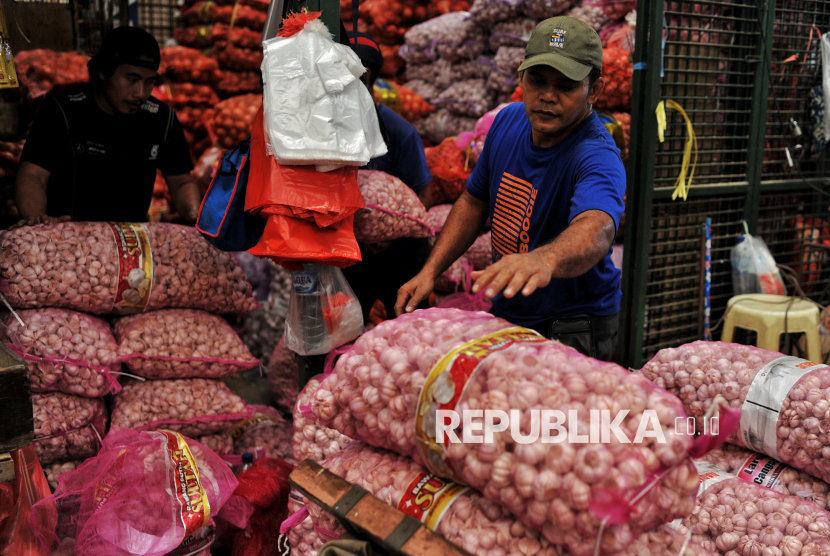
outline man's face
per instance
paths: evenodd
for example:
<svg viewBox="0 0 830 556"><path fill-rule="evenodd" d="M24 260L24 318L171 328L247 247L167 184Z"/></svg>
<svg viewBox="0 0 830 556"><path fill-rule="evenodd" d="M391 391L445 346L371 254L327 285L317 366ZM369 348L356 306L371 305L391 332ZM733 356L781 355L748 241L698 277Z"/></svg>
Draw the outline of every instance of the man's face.
<svg viewBox="0 0 830 556"><path fill-rule="evenodd" d="M520 83L524 92L524 103L527 116L535 133L547 137L556 137L563 133L568 133L582 118L591 105L597 100L604 84L601 78L590 88L588 76L580 82L572 80L550 66L540 65L529 68L522 73Z"/></svg>
<svg viewBox="0 0 830 556"><path fill-rule="evenodd" d="M158 73L152 69L126 64L121 64L116 69L112 76L108 78L103 77L104 81L103 93L106 100L115 113L126 114L135 114L149 98L158 78Z"/></svg>

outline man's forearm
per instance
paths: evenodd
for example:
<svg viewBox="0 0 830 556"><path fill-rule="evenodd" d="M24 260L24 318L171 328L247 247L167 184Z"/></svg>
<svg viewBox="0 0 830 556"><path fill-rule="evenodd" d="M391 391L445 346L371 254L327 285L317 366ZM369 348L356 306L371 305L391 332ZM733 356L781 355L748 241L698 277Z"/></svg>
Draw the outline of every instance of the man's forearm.
<svg viewBox="0 0 830 556"><path fill-rule="evenodd" d="M574 278L584 274L598 263L607 253L613 241L615 230L613 221L608 215L600 211L588 211L583 218L577 217L554 241L535 250L540 255L544 258L549 267L553 269L552 278Z"/></svg>
<svg viewBox="0 0 830 556"><path fill-rule="evenodd" d="M24 162L21 166L16 177L15 188L15 201L19 214L22 219L30 219L46 216L47 199L46 192L46 182L42 177L37 175L37 170L32 168L30 163Z"/></svg>
<svg viewBox="0 0 830 556"><path fill-rule="evenodd" d="M180 217L188 223L195 223L198 216L198 212L201 202L201 196L195 182L189 180L181 184L176 184L178 187L170 187L170 181L168 184L173 205Z"/></svg>
<svg viewBox="0 0 830 556"><path fill-rule="evenodd" d="M468 250L475 240L487 217L488 209L488 204L473 197L465 191L454 205L442 229L437 242L424 268L436 278L443 272L456 260Z"/></svg>

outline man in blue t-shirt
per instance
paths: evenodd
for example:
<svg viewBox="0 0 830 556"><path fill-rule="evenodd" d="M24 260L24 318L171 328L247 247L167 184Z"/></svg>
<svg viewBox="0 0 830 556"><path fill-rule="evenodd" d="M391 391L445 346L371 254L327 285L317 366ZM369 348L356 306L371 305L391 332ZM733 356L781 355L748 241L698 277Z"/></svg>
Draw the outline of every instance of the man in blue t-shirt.
<svg viewBox="0 0 830 556"><path fill-rule="evenodd" d="M359 300L366 320L375 301L379 300L383 303L390 318L394 315L394 308L399 287L418 274L429 256L429 243L427 238L402 238L390 244L361 245L362 261L344 269L344 274ZM416 130L406 120L384 105L378 105L378 112L388 150L387 154L371 160L364 169L383 171L400 179L415 192L428 210L432 201L430 185L432 177L427 166L423 144ZM368 34L350 32L349 37L352 47L367 70L364 79L371 93L384 61L379 46Z"/></svg>
<svg viewBox="0 0 830 556"><path fill-rule="evenodd" d="M396 313L409 312L432 292L435 279L470 247L489 215L491 219L493 266L474 274L474 294L482 290L493 302L492 313L516 324L532 328L596 358L610 360L615 341L620 297L620 272L610 260L611 248L624 207L625 171L616 145L591 108L603 91L601 42L593 28L572 17L556 17L541 22L532 33L519 74L525 103L513 103L498 114L489 132L480 158L467 184L467 190L455 204L432 253L419 275L399 289Z"/></svg>

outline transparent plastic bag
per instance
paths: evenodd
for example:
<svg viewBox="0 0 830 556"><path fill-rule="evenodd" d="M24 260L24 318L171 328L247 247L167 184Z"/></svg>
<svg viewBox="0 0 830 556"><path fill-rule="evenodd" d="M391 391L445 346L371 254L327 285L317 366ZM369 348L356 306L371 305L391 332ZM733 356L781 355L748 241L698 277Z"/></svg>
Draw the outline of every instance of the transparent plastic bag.
<svg viewBox="0 0 830 556"><path fill-rule="evenodd" d="M359 336L364 330L362 312L359 302L340 269L320 263L305 263L302 270L292 273L294 287L291 293L286 321L285 344L289 349L301 355L318 355L327 353Z"/></svg>
<svg viewBox="0 0 830 556"><path fill-rule="evenodd" d="M773 257L765 243L761 238L746 234L738 237L738 242L731 251L731 259L733 282L733 290L735 295L757 293L786 295L786 288L781 274Z"/></svg>

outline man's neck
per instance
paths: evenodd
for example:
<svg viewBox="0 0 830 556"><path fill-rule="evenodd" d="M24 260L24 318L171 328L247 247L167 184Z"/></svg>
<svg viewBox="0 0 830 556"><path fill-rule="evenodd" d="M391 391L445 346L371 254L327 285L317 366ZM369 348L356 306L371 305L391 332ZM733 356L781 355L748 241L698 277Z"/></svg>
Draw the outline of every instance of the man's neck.
<svg viewBox="0 0 830 556"><path fill-rule="evenodd" d="M97 91L94 95L95 100L98 105L102 111L109 115L114 115L115 111L112 106L108 102L105 96L102 91Z"/></svg>
<svg viewBox="0 0 830 556"><path fill-rule="evenodd" d="M584 121L586 119L592 115L593 111L590 104L584 114L568 128L554 135L543 135L538 133L532 129L531 138L533 145L542 148L550 148L561 142L577 129Z"/></svg>

